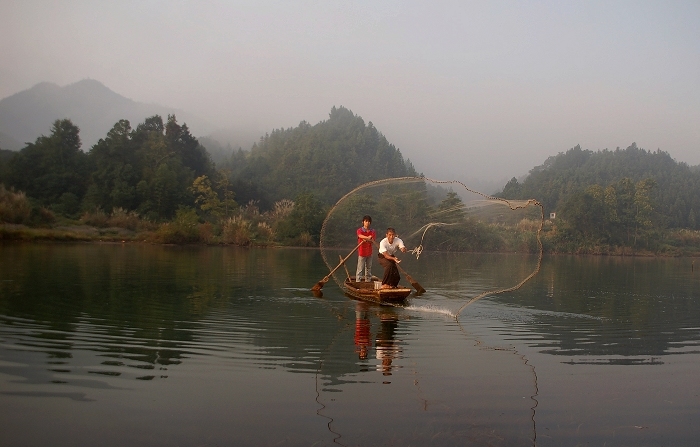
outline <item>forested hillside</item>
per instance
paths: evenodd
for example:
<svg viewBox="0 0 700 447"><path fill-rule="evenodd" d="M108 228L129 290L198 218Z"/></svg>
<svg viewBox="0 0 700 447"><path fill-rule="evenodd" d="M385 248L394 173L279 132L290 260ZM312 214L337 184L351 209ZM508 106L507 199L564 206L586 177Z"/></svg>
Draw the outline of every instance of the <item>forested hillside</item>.
<svg viewBox="0 0 700 447"><path fill-rule="evenodd" d="M700 230L700 172L684 163L678 163L667 153L662 151L650 152L632 145L625 149L607 150L595 152L576 147L547 159L543 165L533 168L522 183L514 178L506 184L500 196L506 198L535 198L543 203L546 213L556 212L557 243L564 251L571 251L573 247L608 247L616 246L641 247L656 251L681 229Z"/></svg>
<svg viewBox="0 0 700 447"><path fill-rule="evenodd" d="M267 208L276 201L294 196L305 191L313 192L324 204L332 204L354 187L369 181L385 178L418 175L409 160L404 160L401 154L371 123L365 124L362 118L343 107L333 107L328 119L312 126L304 121L295 128L276 130L260 139L253 147L249 154L242 151L233 154L228 162L222 164L222 168L230 172L239 201L259 200L262 207Z"/></svg>
<svg viewBox="0 0 700 447"><path fill-rule="evenodd" d="M332 108L328 119L313 125L302 121L296 128L275 130L264 136L247 151L240 149L215 166L205 146L171 115L166 120L154 115L133 128L129 120L121 120L87 152L82 149L80 129L68 119L56 120L49 135L40 137L17 152L0 150L0 222L38 227L55 227L68 219L94 227L150 231L156 241L250 244L318 245L322 221L331 205L355 187L374 180L419 175L411 164L374 126L344 107ZM700 171L673 160L667 152L643 150L634 145L622 150L592 152L578 147L549 158L520 182L514 178L506 184L500 196L509 199L536 199L544 205L546 215L557 214L543 227L542 238L546 251L577 253L684 253L700 249ZM455 249L500 251L537 249L533 239L523 243L517 230L537 223L522 221L502 226L486 224L477 231L459 233L459 239L445 245ZM423 206L419 211L411 209L412 217L441 216L440 210L460 209L463 205L454 192L426 187L420 199L405 202ZM366 201L356 212L361 214L375 202ZM0 228L0 239L7 233L7 226Z"/></svg>
<svg viewBox="0 0 700 447"><path fill-rule="evenodd" d="M238 150L217 169L207 151L190 132L186 124L180 125L173 115L165 121L158 115L148 118L133 129L129 120L121 120L87 152L81 150L80 129L67 119L55 120L49 136L41 136L18 152L0 151L0 221L36 225L48 224L63 216L91 224L109 225L120 220L156 224L174 220L177 225L164 231L191 233L163 238L185 241L201 239L193 228L205 224L210 227L202 231L238 243L246 243L256 239L269 243L275 241L297 241L305 245L316 242L325 210L347 192L362 183L383 178L416 175L415 170L372 124L365 125L364 121L347 109L333 107L329 119L312 126L303 121L297 128L276 130L265 136L248 151Z"/></svg>

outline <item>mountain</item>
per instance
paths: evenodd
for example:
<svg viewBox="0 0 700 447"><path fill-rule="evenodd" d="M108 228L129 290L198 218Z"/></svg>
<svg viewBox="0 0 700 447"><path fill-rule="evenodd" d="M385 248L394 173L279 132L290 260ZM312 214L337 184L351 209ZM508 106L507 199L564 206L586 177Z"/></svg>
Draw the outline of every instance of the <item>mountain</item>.
<svg viewBox="0 0 700 447"><path fill-rule="evenodd" d="M98 81L89 78L63 87L48 82L40 83L29 89L0 100L0 148L18 150L28 142L34 142L39 136L48 134L55 120L67 118L79 127L83 150L87 150L101 138L121 119L128 119L133 127L148 117L158 114L165 119L168 114L175 114L180 123L186 122L192 128L185 113L179 110L159 105L140 103L119 95Z"/></svg>

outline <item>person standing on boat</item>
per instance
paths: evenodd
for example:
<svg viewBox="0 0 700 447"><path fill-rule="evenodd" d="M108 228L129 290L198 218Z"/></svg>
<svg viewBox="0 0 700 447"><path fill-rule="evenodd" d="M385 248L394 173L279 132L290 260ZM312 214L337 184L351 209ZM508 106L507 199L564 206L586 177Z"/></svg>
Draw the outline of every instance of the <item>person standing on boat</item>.
<svg viewBox="0 0 700 447"><path fill-rule="evenodd" d="M397 265L400 261L394 254L399 250L404 253L407 251L402 240L396 236L394 228L389 227L386 232L386 237L380 243L378 256L380 265L384 268L384 273L381 288L395 288L398 284L400 280L400 276Z"/></svg>
<svg viewBox="0 0 700 447"><path fill-rule="evenodd" d="M372 249L373 243L376 239L376 231L370 227L372 220L368 214L363 217L363 225L357 229L357 243L361 244L358 250L358 260L355 278L356 281L362 281L362 277L364 277L365 281L372 281L372 275L371 271L372 263Z"/></svg>

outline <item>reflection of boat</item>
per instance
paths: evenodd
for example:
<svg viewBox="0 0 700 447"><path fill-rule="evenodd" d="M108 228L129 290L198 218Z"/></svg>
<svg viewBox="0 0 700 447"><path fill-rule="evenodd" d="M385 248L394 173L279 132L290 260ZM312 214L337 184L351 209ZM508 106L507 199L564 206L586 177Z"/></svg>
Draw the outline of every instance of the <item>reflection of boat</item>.
<svg viewBox="0 0 700 447"><path fill-rule="evenodd" d="M389 289L379 289L374 285L380 280L374 276L372 282L356 282L353 277L347 277L343 284L343 287L346 293L351 296L358 299L379 303L403 303L411 292L411 289L399 286L400 287Z"/></svg>

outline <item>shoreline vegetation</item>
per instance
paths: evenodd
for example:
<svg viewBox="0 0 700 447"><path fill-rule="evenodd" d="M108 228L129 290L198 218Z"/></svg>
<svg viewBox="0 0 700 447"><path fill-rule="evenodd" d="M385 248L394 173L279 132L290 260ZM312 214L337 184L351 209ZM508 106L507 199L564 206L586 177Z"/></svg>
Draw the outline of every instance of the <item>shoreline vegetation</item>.
<svg viewBox="0 0 700 447"><path fill-rule="evenodd" d="M184 225L177 221L158 224L138 220L133 215L128 225L107 221L101 226L91 225L81 221L69 221L63 220L50 226L34 227L22 224L0 223L0 243L5 241L26 242L74 242L97 243L137 243L171 245L229 246L264 248L269 247L300 248L313 248L318 246L310 235L306 235L293 243L281 243L270 239L260 240L249 240L251 234L240 231L218 234L210 223L199 223L192 225ZM556 246L555 236L557 229L550 221L546 221L541 236L544 254L554 254L635 257L700 257L700 231L683 230L669 231L666 237L667 241L660 250L652 251L647 249L622 246L592 245L578 247L574 250L564 250ZM520 232L517 228L508 229L501 226L499 230L503 243L500 249L478 250L455 250L457 251L481 253L537 253L536 240L530 240L527 244L520 243L516 246L512 243ZM516 235L510 242L509 234ZM531 221L530 226L537 224Z"/></svg>
<svg viewBox="0 0 700 447"><path fill-rule="evenodd" d="M303 121L296 128L278 129L264 136L248 151L230 149L230 156L215 162L206 148L172 115L165 120L156 114L133 128L128 120L121 120L87 152L81 150L80 129L67 119L54 121L50 136L42 136L18 152L0 150L0 240L26 241L123 242L252 246L318 247L324 220L334 203L359 186L382 179L425 178L371 123L342 107L333 107L328 120L312 125ZM648 152L632 144L629 148L594 152L576 147L552 157L521 180L512 178L495 197L507 200L537 200L543 213L518 215L501 221L472 219L459 194L438 185L415 190L396 188L406 194L400 207L389 189L375 197L357 195L342 213L347 223L367 213L387 222L460 222L460 227L434 229L440 236L439 251L494 253L538 253L537 231L542 223L540 238L544 253L625 256L700 256L700 167L675 162L667 152ZM351 234L352 228L337 229L337 235Z"/></svg>

